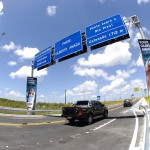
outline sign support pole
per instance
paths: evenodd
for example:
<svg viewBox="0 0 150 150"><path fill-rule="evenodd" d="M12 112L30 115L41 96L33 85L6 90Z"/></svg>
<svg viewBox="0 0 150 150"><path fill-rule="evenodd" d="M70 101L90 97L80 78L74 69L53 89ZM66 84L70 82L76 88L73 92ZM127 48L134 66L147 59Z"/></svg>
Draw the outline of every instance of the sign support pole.
<svg viewBox="0 0 150 150"><path fill-rule="evenodd" d="M137 16L135 15L130 17L131 22L133 25L134 26L138 28L140 34L142 39L147 39L145 35L144 34L141 24ZM148 94L148 105L150 105L150 97L149 92L150 92L148 88L148 86L147 84ZM148 84L147 78L146 79L146 80ZM129 22L130 24L130 21Z"/></svg>
<svg viewBox="0 0 150 150"><path fill-rule="evenodd" d="M32 61L31 64L31 77L35 76L34 75L34 61ZM27 115L35 115L35 112L27 112ZM35 102L34 104L33 108L34 106L33 110L35 110Z"/></svg>
<svg viewBox="0 0 150 150"><path fill-rule="evenodd" d="M35 76L34 75L34 61L32 61L31 64L31 77Z"/></svg>

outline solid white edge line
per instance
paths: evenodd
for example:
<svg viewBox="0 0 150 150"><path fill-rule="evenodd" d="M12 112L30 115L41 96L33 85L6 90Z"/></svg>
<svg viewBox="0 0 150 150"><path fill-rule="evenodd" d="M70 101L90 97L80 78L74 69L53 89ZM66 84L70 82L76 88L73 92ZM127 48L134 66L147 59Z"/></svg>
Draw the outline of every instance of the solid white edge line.
<svg viewBox="0 0 150 150"><path fill-rule="evenodd" d="M94 130L100 129L101 128L107 125L116 120L117 119L113 119L108 122L100 126L93 129Z"/></svg>
<svg viewBox="0 0 150 150"><path fill-rule="evenodd" d="M135 112L134 110L133 112L135 116L136 122L135 123L135 127L132 139L130 145L129 150L134 150L137 138L138 128L139 121L136 113Z"/></svg>
<svg viewBox="0 0 150 150"><path fill-rule="evenodd" d="M146 141L145 137L146 133L146 116L144 116L144 125L143 129L144 127L143 131L144 129L143 136L143 144L141 146L142 150L144 149L145 141Z"/></svg>

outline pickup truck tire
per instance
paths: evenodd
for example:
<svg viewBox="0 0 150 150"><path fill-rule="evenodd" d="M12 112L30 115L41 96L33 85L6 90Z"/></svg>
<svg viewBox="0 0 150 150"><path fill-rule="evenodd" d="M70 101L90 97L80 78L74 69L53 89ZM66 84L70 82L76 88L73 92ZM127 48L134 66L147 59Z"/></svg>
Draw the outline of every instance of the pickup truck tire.
<svg viewBox="0 0 150 150"><path fill-rule="evenodd" d="M86 121L88 125L92 124L93 122L93 116L92 115L88 115L87 120L88 121Z"/></svg>
<svg viewBox="0 0 150 150"><path fill-rule="evenodd" d="M105 111L103 118L107 118L108 116L108 111Z"/></svg>
<svg viewBox="0 0 150 150"><path fill-rule="evenodd" d="M69 123L71 124L75 123L75 119L68 119Z"/></svg>

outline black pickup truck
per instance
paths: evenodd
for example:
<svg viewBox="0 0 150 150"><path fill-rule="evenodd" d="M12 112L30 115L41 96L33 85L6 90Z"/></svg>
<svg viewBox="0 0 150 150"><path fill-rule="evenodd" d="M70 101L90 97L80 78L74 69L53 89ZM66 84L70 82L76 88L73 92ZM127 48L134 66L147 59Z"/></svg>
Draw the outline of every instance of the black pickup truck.
<svg viewBox="0 0 150 150"><path fill-rule="evenodd" d="M77 101L74 105L73 103L72 107L63 107L62 110L62 116L66 118L67 118L67 119L71 124L75 122L75 120L83 121L87 123L88 124L92 124L94 118L95 119L102 117L107 118L108 114L108 110L106 106L100 102L99 101L91 100L83 100L81 101Z"/></svg>

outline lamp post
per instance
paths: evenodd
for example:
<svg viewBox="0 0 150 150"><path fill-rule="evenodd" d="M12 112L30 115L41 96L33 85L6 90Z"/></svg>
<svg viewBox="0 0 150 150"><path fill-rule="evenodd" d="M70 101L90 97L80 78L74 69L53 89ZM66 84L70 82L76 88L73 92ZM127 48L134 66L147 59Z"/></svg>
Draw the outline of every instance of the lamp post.
<svg viewBox="0 0 150 150"><path fill-rule="evenodd" d="M65 90L65 105L66 103L66 94L67 90Z"/></svg>
<svg viewBox="0 0 150 150"><path fill-rule="evenodd" d="M32 61L31 64L31 77L33 77L34 73L34 61Z"/></svg>

